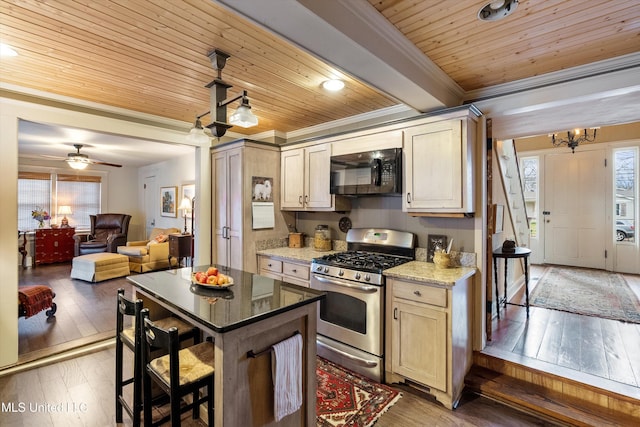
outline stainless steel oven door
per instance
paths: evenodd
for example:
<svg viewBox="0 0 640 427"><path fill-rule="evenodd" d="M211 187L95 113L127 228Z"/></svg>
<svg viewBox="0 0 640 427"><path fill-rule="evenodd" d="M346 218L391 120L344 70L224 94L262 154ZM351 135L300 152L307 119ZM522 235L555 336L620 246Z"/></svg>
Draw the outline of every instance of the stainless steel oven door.
<svg viewBox="0 0 640 427"><path fill-rule="evenodd" d="M314 289L325 291L327 295L320 303L318 314L317 332L320 334L377 356L382 356L383 352L384 287L359 283L316 274L312 274L310 286Z"/></svg>

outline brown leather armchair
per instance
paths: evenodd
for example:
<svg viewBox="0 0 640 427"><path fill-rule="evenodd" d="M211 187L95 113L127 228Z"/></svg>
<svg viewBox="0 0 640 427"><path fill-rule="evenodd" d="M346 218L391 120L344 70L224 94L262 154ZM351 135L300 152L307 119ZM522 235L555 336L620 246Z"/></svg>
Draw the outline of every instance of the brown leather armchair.
<svg viewBox="0 0 640 427"><path fill-rule="evenodd" d="M74 236L74 256L100 252L108 252L117 253L117 246L126 245L129 223L132 216L125 214L121 214L108 213L104 214L90 215L91 227L90 233L76 233Z"/></svg>

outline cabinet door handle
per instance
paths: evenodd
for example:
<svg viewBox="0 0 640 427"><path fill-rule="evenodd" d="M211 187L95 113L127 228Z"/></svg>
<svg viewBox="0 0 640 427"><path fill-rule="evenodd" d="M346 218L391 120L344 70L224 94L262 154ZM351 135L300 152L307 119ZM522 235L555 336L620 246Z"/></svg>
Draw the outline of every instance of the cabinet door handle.
<svg viewBox="0 0 640 427"><path fill-rule="evenodd" d="M393 314L393 318L396 320L398 319L397 314L397 307L395 307L394 310Z"/></svg>
<svg viewBox="0 0 640 427"><path fill-rule="evenodd" d="M292 269L292 272L295 273L297 272L297 269Z"/></svg>
<svg viewBox="0 0 640 427"><path fill-rule="evenodd" d="M411 194L409 193L407 193L406 200L409 205L411 202Z"/></svg>
<svg viewBox="0 0 640 427"><path fill-rule="evenodd" d="M415 294L413 295L420 296L421 296L421 292L419 290L415 290L413 293Z"/></svg>
<svg viewBox="0 0 640 427"><path fill-rule="evenodd" d="M269 262L268 267L272 267L272 264L270 263Z"/></svg>
<svg viewBox="0 0 640 427"><path fill-rule="evenodd" d="M303 205L302 197L304 196L300 195L299 198L299 204L302 205Z"/></svg>
<svg viewBox="0 0 640 427"><path fill-rule="evenodd" d="M304 196L305 204L308 205L309 200L309 196L307 195Z"/></svg>

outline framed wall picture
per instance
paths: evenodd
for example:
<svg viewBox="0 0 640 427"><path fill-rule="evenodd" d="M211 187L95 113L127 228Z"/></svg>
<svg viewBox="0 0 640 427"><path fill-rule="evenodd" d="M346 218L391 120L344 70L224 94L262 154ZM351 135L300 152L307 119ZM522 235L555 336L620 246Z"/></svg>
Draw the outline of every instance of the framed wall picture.
<svg viewBox="0 0 640 427"><path fill-rule="evenodd" d="M177 186L171 186L167 187L161 187L161 216L166 217L177 217Z"/></svg>
<svg viewBox="0 0 640 427"><path fill-rule="evenodd" d="M433 235L429 234L428 237L427 258L427 262L433 262L433 257L436 250L445 249L447 248L447 235Z"/></svg>
<svg viewBox="0 0 640 427"><path fill-rule="evenodd" d="M252 202L272 202L273 200L272 188L273 184L273 178L269 177L262 177L252 176Z"/></svg>
<svg viewBox="0 0 640 427"><path fill-rule="evenodd" d="M184 199L185 197L192 201L194 196L195 196L195 184L183 184L182 187L182 195L180 200Z"/></svg>
<svg viewBox="0 0 640 427"><path fill-rule="evenodd" d="M193 202L193 198L195 197L196 193L196 185L194 184L182 184L182 196L180 197L180 203L177 204L179 208L181 204L185 197L190 200L189 201L189 202ZM187 218L192 218L190 217L194 214L189 209L189 212L187 212Z"/></svg>
<svg viewBox="0 0 640 427"><path fill-rule="evenodd" d="M504 222L504 205L498 204L493 204L493 233L495 234L503 232Z"/></svg>

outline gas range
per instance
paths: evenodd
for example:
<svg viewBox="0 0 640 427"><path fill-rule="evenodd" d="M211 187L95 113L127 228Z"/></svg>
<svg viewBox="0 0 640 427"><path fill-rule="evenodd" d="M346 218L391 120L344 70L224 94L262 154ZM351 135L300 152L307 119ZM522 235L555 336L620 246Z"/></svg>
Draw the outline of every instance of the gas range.
<svg viewBox="0 0 640 427"><path fill-rule="evenodd" d="M347 234L347 251L316 258L312 261L310 287L325 292L326 296L320 303L317 322L317 354L340 365L380 382L384 380L385 284L384 270L415 259L415 237L413 233L384 229L350 229Z"/></svg>
<svg viewBox="0 0 640 427"><path fill-rule="evenodd" d="M377 285L382 285L382 274L383 270L411 261L413 257L396 256L379 253L363 251L346 251L314 259L312 265L312 271L314 272L355 281L369 283Z"/></svg>
<svg viewBox="0 0 640 427"><path fill-rule="evenodd" d="M372 284L380 286L385 282L382 274L383 270L414 260L415 250L415 237L412 233L383 229L350 229L347 234L347 251L323 256L312 260L312 272L337 278Z"/></svg>

